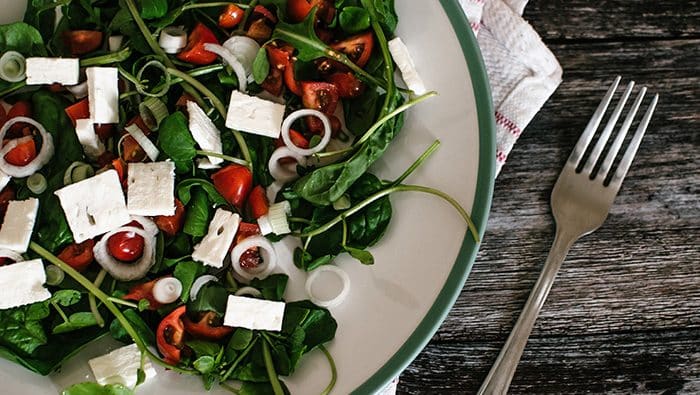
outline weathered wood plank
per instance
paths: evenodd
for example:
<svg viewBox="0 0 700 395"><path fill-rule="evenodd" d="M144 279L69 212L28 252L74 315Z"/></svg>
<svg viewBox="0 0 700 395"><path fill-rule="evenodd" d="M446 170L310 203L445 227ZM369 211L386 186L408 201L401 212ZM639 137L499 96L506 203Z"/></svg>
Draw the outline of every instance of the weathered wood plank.
<svg viewBox="0 0 700 395"><path fill-rule="evenodd" d="M594 39L621 40L645 38L661 39L666 38L697 37L700 33L700 1L654 0L639 0L631 2L627 0L611 0L600 2L594 2L583 0L557 0L539 1L531 0L526 8L524 16L547 41Z"/></svg>

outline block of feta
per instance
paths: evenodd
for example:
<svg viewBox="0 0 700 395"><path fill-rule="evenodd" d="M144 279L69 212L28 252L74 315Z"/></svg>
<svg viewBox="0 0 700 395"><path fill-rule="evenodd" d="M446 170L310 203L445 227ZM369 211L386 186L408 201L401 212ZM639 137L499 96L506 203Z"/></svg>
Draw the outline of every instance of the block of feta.
<svg viewBox="0 0 700 395"><path fill-rule="evenodd" d="M86 240L105 233L123 225L131 221L118 175L116 170L109 170L73 184L64 187L54 192L57 195L76 243L80 243Z"/></svg>
<svg viewBox="0 0 700 395"><path fill-rule="evenodd" d="M401 73L406 86L416 94L420 95L426 92L425 86L415 67L415 65L406 46L400 38L396 37L388 42L389 50L393 59L396 63Z"/></svg>
<svg viewBox="0 0 700 395"><path fill-rule="evenodd" d="M222 209L217 209L213 218L209 225L207 235L194 248L191 258L204 264L217 268L223 267L223 261L228 253L239 226L241 220L239 215Z"/></svg>
<svg viewBox="0 0 700 395"><path fill-rule="evenodd" d="M118 69L114 67L88 67L86 71L88 86L88 96L90 117L94 123L100 124L107 123L119 123L119 99L118 76Z"/></svg>
<svg viewBox="0 0 700 395"><path fill-rule="evenodd" d="M135 387L138 377L138 369L140 368L141 354L136 344L132 344L119 348L107 354L95 358L88 361L88 363L98 384L102 385L115 384L120 384L130 388ZM156 372L149 358L145 358L144 373L147 380L155 376Z"/></svg>
<svg viewBox="0 0 700 395"><path fill-rule="evenodd" d="M285 307L285 302L264 300L255 298L231 295L229 295L224 319L224 326L239 327L256 330L280 331L282 327Z"/></svg>
<svg viewBox="0 0 700 395"><path fill-rule="evenodd" d="M93 121L90 119L77 119L75 130L79 141L83 147L84 152L90 159L95 160L105 152L105 146L99 138L95 131Z"/></svg>
<svg viewBox="0 0 700 395"><path fill-rule="evenodd" d="M10 201L7 207L6 213L0 229L0 247L22 253L26 252L31 238L39 205L39 200L35 198L31 198L23 201Z"/></svg>
<svg viewBox="0 0 700 395"><path fill-rule="evenodd" d="M163 161L162 162L144 163L129 163L128 168L127 209L129 214L145 216L172 215L175 213L175 199L174 195L175 181L175 166L173 161Z"/></svg>
<svg viewBox="0 0 700 395"><path fill-rule="evenodd" d="M76 85L79 81L79 59L75 58L60 58L38 57L30 57L26 59L26 85L35 85L59 83L63 85Z"/></svg>
<svg viewBox="0 0 700 395"><path fill-rule="evenodd" d="M0 310L12 308L42 301L50 298L51 294L43 285L46 280L46 276L43 263L41 259L36 259L28 261L20 262L7 265L0 266Z"/></svg>
<svg viewBox="0 0 700 395"><path fill-rule="evenodd" d="M237 91L232 91L226 119L226 127L241 131L273 138L279 138L285 110L284 105L261 99L257 97L247 95Z"/></svg>
<svg viewBox="0 0 700 395"><path fill-rule="evenodd" d="M209 151L221 154L223 152L220 132L215 125L202 109L194 101L187 101L187 109L189 117L189 129L194 139L202 150ZM223 162L223 159L216 157L208 156L209 163L213 166L218 165Z"/></svg>

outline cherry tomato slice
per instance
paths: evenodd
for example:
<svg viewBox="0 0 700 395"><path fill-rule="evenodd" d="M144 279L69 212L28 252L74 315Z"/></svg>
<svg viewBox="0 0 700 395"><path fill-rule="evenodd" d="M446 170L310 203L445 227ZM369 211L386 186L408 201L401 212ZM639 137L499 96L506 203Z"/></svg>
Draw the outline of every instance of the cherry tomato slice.
<svg viewBox="0 0 700 395"><path fill-rule="evenodd" d="M321 20L327 24L331 23L335 14L335 8L330 0L289 0L287 3L287 11L290 19L294 22L301 22L309 13L314 7L318 6L318 10L316 14L317 19Z"/></svg>
<svg viewBox="0 0 700 395"><path fill-rule="evenodd" d="M78 119L86 119L90 117L89 106L88 98L87 97L65 108L65 112L71 120L74 127Z"/></svg>
<svg viewBox="0 0 700 395"><path fill-rule="evenodd" d="M219 27L226 29L231 29L235 27L243 20L244 14L244 10L234 4L229 4L221 13L218 19L218 23Z"/></svg>
<svg viewBox="0 0 700 395"><path fill-rule="evenodd" d="M256 5L253 10L253 18L260 16L273 24L277 23L277 17L264 6L260 5Z"/></svg>
<svg viewBox="0 0 700 395"><path fill-rule="evenodd" d="M304 107L317 110L329 115L333 114L335 111L340 97L337 87L331 83L323 82L308 82L306 81L301 83L302 101Z"/></svg>
<svg viewBox="0 0 700 395"><path fill-rule="evenodd" d="M156 310L163 306L160 302L156 301L153 294L153 290L155 283L161 279L170 276L163 276L165 277L158 278L148 282L135 285L131 288L130 287L129 293L123 296L122 299L135 301L137 302L144 299L148 300L149 304L148 310Z"/></svg>
<svg viewBox="0 0 700 395"><path fill-rule="evenodd" d="M232 248L246 238L252 236L261 234L259 226L255 223L240 222L238 230L234 242L231 247ZM258 248L250 248L241 255L240 262L242 268L249 269L253 269L262 263L262 257L260 256Z"/></svg>
<svg viewBox="0 0 700 395"><path fill-rule="evenodd" d="M197 24L190 34L188 40L188 44L181 52L177 54L177 58L182 61L197 65L207 65L212 63L217 59L217 55L214 53L204 49L204 45L208 43L218 44L218 41L213 32L202 23L197 23Z"/></svg>
<svg viewBox="0 0 700 395"><path fill-rule="evenodd" d="M273 74L275 69L283 73L284 83L290 91L298 96L301 96L301 89L295 77L294 68L294 64L292 57L293 48L287 47L280 48L272 46L266 46L268 57L271 67L271 74Z"/></svg>
<svg viewBox="0 0 700 395"><path fill-rule="evenodd" d="M185 208L181 201L176 198L175 201L176 208L174 214L170 216L158 216L154 218L154 222L161 231L170 236L175 236L182 228L184 223L185 217Z"/></svg>
<svg viewBox="0 0 700 395"><path fill-rule="evenodd" d="M182 316L182 320L186 332L196 338L211 340L215 341L220 340L232 333L233 328L231 327L222 326L221 319L217 313L213 311L208 311L199 315L199 319L195 321L191 320L187 314Z"/></svg>
<svg viewBox="0 0 700 395"><path fill-rule="evenodd" d="M130 231L124 231L113 234L107 241L107 247L111 256L120 261L129 263L138 260L143 254L145 244L145 240L142 236ZM133 221L126 225L141 228L143 227L136 221Z"/></svg>
<svg viewBox="0 0 700 395"><path fill-rule="evenodd" d="M36 145L33 139L28 139L28 140L18 144L18 145L10 150L4 157L5 161L10 164L16 166L25 166L36 158L37 154Z"/></svg>
<svg viewBox="0 0 700 395"><path fill-rule="evenodd" d="M10 109L7 113L7 118L8 120L15 117L22 116L27 117L31 117L32 113L32 108L31 104L27 101L22 100L15 103Z"/></svg>
<svg viewBox="0 0 700 395"><path fill-rule="evenodd" d="M359 96L364 92L365 84L361 81L351 72L336 72L327 77L327 81L334 84L337 88L341 98L355 98Z"/></svg>
<svg viewBox="0 0 700 395"><path fill-rule="evenodd" d="M283 83L282 76L282 71L276 68L270 68L270 72L268 74L266 78L261 85L262 88L271 94L275 96L279 96L282 92Z"/></svg>
<svg viewBox="0 0 700 395"><path fill-rule="evenodd" d="M307 129L310 133L315 134L322 136L325 131L322 121L316 117L310 116L304 118ZM336 137L342 129L341 121L334 115L330 115L329 118L331 126L331 133L332 137Z"/></svg>
<svg viewBox="0 0 700 395"><path fill-rule="evenodd" d="M248 201L247 203L251 214L253 218L257 220L259 218L268 213L269 205L266 194L265 188L259 185L258 185L252 189L248 197Z"/></svg>
<svg viewBox="0 0 700 395"><path fill-rule="evenodd" d="M216 189L228 202L232 204L240 210L242 207L252 187L252 174L248 168L244 166L236 164L231 164L218 171L211 176L214 185Z"/></svg>
<svg viewBox="0 0 700 395"><path fill-rule="evenodd" d="M95 245L95 240L89 239L81 243L73 243L65 247L57 256L57 257L77 271L81 272L88 268L94 259L93 249Z"/></svg>
<svg viewBox="0 0 700 395"><path fill-rule="evenodd" d="M87 30L76 30L72 31L67 31L63 33L64 42L72 55L83 55L98 49L101 45L103 37L103 33L99 31Z"/></svg>
<svg viewBox="0 0 700 395"><path fill-rule="evenodd" d="M370 59L374 44L374 37L372 32L368 30L368 32L355 35L337 43L332 44L331 46L334 50L342 52L346 55L359 67L364 67Z"/></svg>
<svg viewBox="0 0 700 395"><path fill-rule="evenodd" d="M184 342L185 336L185 329L182 319L186 312L186 306L183 305L174 310L159 322L156 332L156 341L159 352L163 355L165 362L176 366L181 360L183 351L186 347Z"/></svg>

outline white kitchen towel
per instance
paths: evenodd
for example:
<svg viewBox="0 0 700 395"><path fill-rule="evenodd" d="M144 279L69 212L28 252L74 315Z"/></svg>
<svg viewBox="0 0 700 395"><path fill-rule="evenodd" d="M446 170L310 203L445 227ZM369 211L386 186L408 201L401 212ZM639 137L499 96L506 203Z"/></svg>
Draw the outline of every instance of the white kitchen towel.
<svg viewBox="0 0 700 395"><path fill-rule="evenodd" d="M556 58L544 44L537 33L521 16L528 0L458 0L468 18L472 29L477 36L479 45L490 81L497 128L496 133L496 149L497 175L501 169L519 136L555 90L561 82L562 70ZM376 395L392 395L396 393L398 378L381 391Z"/></svg>

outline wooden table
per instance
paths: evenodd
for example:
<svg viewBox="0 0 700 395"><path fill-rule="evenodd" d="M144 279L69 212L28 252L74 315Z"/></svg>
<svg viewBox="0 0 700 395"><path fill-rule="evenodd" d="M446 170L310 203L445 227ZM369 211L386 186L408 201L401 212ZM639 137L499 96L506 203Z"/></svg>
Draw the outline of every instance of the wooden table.
<svg viewBox="0 0 700 395"><path fill-rule="evenodd" d="M578 0L531 1L524 14L556 55L564 70L564 82L521 137L496 183L493 205L485 238L472 273L456 305L434 338L402 376L398 393L474 393L480 385L510 331L538 275L553 238L553 224L548 198L562 165L612 78L618 74L646 85L661 95L656 115L608 219L597 232L580 240L571 250L537 322L511 387L511 393L700 393L700 169L697 162L700 140L700 1L656 0L612 0L601 2Z"/></svg>

